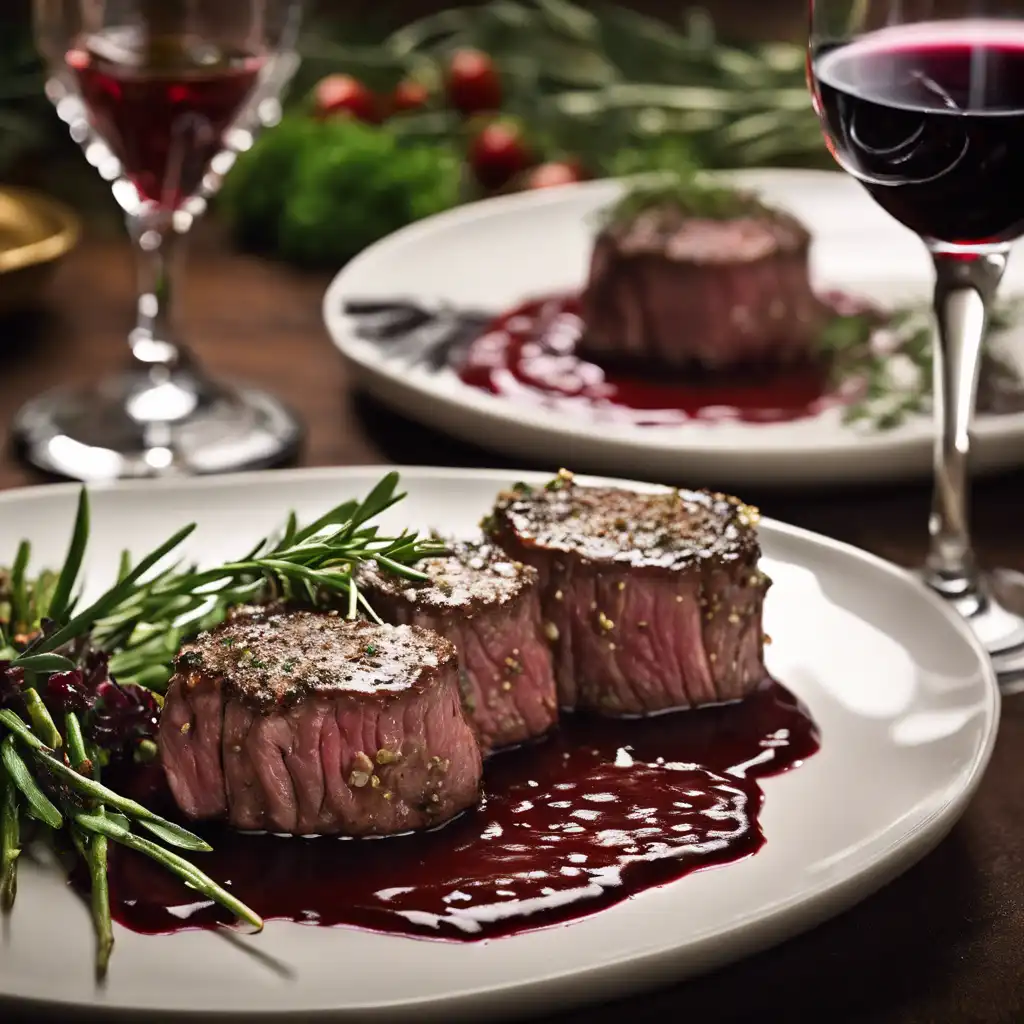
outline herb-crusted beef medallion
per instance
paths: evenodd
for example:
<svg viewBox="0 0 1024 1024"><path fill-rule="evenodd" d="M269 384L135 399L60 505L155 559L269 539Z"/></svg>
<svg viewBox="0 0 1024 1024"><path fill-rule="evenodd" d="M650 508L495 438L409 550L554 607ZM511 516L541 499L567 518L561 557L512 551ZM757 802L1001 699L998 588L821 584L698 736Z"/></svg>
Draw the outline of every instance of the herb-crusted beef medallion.
<svg viewBox="0 0 1024 1024"><path fill-rule="evenodd" d="M689 184L631 192L611 214L595 242L587 285L582 297L585 330L579 348L580 355L599 363L626 361L652 369L677 370L694 365L717 371L751 363L786 363L816 356L828 311L812 291L809 269L810 234L796 219L741 192Z"/></svg>
<svg viewBox="0 0 1024 1024"><path fill-rule="evenodd" d="M389 621L414 624L435 630L448 638L458 650L463 703L485 752L543 735L556 723L558 707L551 655L542 624L537 570L513 560L493 545L476 542L458 542L450 545L450 555L422 560L416 567L430 576L430 582L416 583L380 572L371 564L360 573L360 582L377 611Z"/></svg>
<svg viewBox="0 0 1024 1024"><path fill-rule="evenodd" d="M389 835L439 824L477 802L482 771L480 750L460 705L456 651L445 638L414 626L383 626L307 612L236 618L181 648L161 719L159 746L170 788L180 808L191 818L226 818L235 828L298 834Z"/></svg>
<svg viewBox="0 0 1024 1024"><path fill-rule="evenodd" d="M763 661L762 604L770 582L758 568L757 511L733 497L704 491L645 494L612 488L580 487L564 472L544 489L521 486L500 496L493 514L485 523L488 532L510 555L536 567L541 575L546 628L551 638L561 706L595 710L608 715L630 715L737 700L755 690L767 676Z"/></svg>

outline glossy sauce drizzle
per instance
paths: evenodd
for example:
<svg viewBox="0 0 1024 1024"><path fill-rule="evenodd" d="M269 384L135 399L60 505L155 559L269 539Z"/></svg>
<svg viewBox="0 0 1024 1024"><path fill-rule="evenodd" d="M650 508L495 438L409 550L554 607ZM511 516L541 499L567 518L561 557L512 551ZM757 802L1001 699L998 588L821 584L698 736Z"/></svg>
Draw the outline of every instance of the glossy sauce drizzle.
<svg viewBox="0 0 1024 1024"><path fill-rule="evenodd" d="M526 403L589 417L595 422L622 423L645 426L670 426L693 420L774 423L792 421L816 415L843 400L832 390L826 364L751 369L742 374L666 378L604 368L580 358L575 351L584 326L577 296L561 295L528 301L495 321L469 348L459 372L463 382L484 391Z"/></svg>
<svg viewBox="0 0 1024 1024"><path fill-rule="evenodd" d="M756 779L791 769L818 750L818 730L806 709L782 685L771 683L744 703L637 720L610 720L570 716L548 740L492 758L485 767L486 801L450 824L433 832L378 840L296 839L237 834L221 828L202 829L216 852L195 857L196 863L267 919L285 919L313 925L351 925L379 931L461 940L507 935L588 915L652 887L673 881L701 868L731 862L755 853L765 841L757 821L764 797ZM160 933L211 926L230 919L145 858L119 849L110 866L112 907L116 919L137 932Z"/></svg>

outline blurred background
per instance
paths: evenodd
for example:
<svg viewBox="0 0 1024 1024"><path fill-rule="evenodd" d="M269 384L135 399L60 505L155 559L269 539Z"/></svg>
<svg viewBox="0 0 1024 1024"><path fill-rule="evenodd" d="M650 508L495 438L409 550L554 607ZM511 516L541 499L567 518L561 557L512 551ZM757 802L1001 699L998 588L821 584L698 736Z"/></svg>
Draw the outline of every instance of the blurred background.
<svg viewBox="0 0 1024 1024"><path fill-rule="evenodd" d="M5 0L0 6L0 182L17 183L25 181L77 201L76 205L107 204L106 190L82 161L80 154L42 96L42 75L33 48L30 27L31 0ZM491 6L483 2L453 5L431 0L309 0L305 44L313 43L305 67L291 93L293 102L320 72L346 71L345 59L324 59L321 44L372 46L401 25L453 6L472 8ZM806 31L806 3L801 0L715 0L705 6L720 37L740 44L766 40L787 40L801 45ZM661 19L678 27L695 5L664 0L628 0L619 6ZM360 67L348 67L353 74L359 74ZM581 5L595 10L606 5Z"/></svg>
<svg viewBox="0 0 1024 1024"><path fill-rule="evenodd" d="M187 348L216 371L280 385L284 347L296 345L292 315L308 326L309 357L291 369L305 379L313 358L330 358L318 312L325 283L365 247L416 221L480 198L582 181L652 172L784 167L831 168L806 82L806 3L802 0L709 0L703 4L649 0L490 0L462 4L433 0L309 0L296 52L272 67L299 68L279 105L271 70L262 102L239 119L188 217L212 208L190 235L185 311ZM124 362L124 337L135 309L129 301L132 254L126 243L124 218L110 187L122 169L105 145L91 145L80 106L63 103L61 121L45 94L46 77L32 39L32 0L5 0L0 6L0 315L6 319L0 340L9 374L0 399L0 422L12 440L23 436L17 417L27 398L60 381L79 385ZM244 317L249 290L231 275L258 276L263 294L280 289L273 307L279 334L261 343L251 321L240 327L237 350L225 340L224 317ZM323 441L313 427L312 459L341 461L337 413L325 410ZM292 405L306 405L309 399L297 377ZM161 270L156 283L170 294Z"/></svg>

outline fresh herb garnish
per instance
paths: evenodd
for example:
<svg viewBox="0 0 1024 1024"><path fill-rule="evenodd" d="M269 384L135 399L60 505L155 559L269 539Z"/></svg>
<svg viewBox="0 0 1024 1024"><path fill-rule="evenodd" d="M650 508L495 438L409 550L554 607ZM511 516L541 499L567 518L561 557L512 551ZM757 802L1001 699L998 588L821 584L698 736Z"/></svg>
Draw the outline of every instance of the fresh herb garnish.
<svg viewBox="0 0 1024 1024"><path fill-rule="evenodd" d="M359 613L380 621L356 584L356 571L363 562L373 559L382 569L417 581L428 578L412 564L445 548L407 529L391 537L370 522L405 497L398 490L399 474L391 472L361 501L347 501L302 528L292 513L279 539L263 538L244 558L210 569L176 566L157 568L195 528L188 525L136 563L124 554L114 585L82 609L76 591L89 533L89 500L83 488L64 566L58 574L29 575L30 545L22 543L9 572L0 571L0 910L9 911L15 902L23 819L30 817L55 831L65 831L89 870L92 913L97 940L96 967L100 976L106 971L113 940L107 885L107 845L110 840L149 856L182 878L189 886L259 929L261 918L168 846L201 853L211 849L200 837L101 784L100 766L128 751L138 761L152 760L159 699L146 688L164 688L181 642L222 621L232 606L282 599L316 605L345 593L350 618ZM254 667L269 667L246 651ZM151 832L153 840L137 834L135 827Z"/></svg>
<svg viewBox="0 0 1024 1024"><path fill-rule="evenodd" d="M768 208L756 195L718 184L695 172L683 172L659 174L654 179L636 184L602 215L604 226L612 228L629 224L640 214L649 210L667 210L676 212L683 217L696 217L711 220L729 220L747 216L764 216Z"/></svg>
<svg viewBox="0 0 1024 1024"><path fill-rule="evenodd" d="M884 316L874 312L856 312L836 316L826 327L822 336L822 347L831 360L832 387L848 398L842 410L843 422L849 425L862 425L878 430L889 430L901 425L909 416L928 412L931 407L934 321L930 310L923 306L900 308ZM1020 318L1021 302L1005 302L991 316L989 340L983 358L985 372L1011 378L1018 376L991 344L994 339Z"/></svg>

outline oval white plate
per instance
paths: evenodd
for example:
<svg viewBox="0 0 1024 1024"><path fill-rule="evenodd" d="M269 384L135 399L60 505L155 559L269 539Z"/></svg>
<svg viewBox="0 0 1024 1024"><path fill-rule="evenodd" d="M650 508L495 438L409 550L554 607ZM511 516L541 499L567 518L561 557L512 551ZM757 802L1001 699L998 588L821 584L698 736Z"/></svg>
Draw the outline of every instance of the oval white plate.
<svg viewBox="0 0 1024 1024"><path fill-rule="evenodd" d="M728 962L813 925L869 894L924 855L959 817L989 758L997 725L998 695L988 663L962 623L934 597L901 571L865 553L791 527L766 521L761 530L767 570L775 580L766 608L770 669L808 704L822 731L822 749L799 769L764 782L766 847L753 858L696 874L575 923L471 946L273 922L256 938L200 932L148 938L118 928L108 987L97 991L92 981L92 938L86 909L58 878L26 865L13 918L0 933L0 1005L4 997L143 1015L147 1010L252 1016L321 1012L342 1019L423 1021L533 1013L671 981ZM205 562L238 554L255 538L280 524L289 505L307 516L349 496L365 493L383 469L275 472L195 481L118 485L95 490L89 587L104 584L127 537L137 552L157 543L186 521L199 520L190 552ZM409 496L396 521L469 532L511 476L496 471L404 470ZM75 501L75 489L61 485L0 495L0 552L7 556L23 533L33 540L37 558L52 563L62 557Z"/></svg>
<svg viewBox="0 0 1024 1024"><path fill-rule="evenodd" d="M867 431L843 426L837 409L798 422L769 425L694 422L672 428L593 423L566 413L517 403L463 384L451 369L438 373L411 367L374 343L355 336L343 306L348 298L405 298L501 312L532 296L580 288L585 280L596 214L622 194L620 182L600 181L481 201L414 224L367 249L339 274L325 295L324 318L333 340L348 361L360 386L397 411L467 441L544 464L587 466L595 471L663 480L788 485L905 478L931 471L931 417L920 416L889 432ZM837 288L883 302L928 301L931 289L930 262L920 242L883 212L852 179L832 172L765 170L730 175L729 179L760 192L767 201L789 210L813 228L812 276L819 289ZM988 472L1020 463L1024 457L1024 415L978 417L974 468ZM1024 265L1013 260L1002 292L1024 290Z"/></svg>

